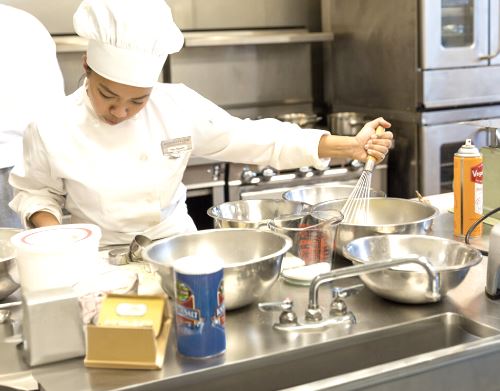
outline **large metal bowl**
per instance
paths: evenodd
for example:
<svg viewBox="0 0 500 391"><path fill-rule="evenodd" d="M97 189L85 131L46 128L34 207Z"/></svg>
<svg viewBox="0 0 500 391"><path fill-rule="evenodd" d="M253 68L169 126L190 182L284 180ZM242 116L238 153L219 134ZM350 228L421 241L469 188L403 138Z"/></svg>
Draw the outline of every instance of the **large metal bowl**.
<svg viewBox="0 0 500 391"><path fill-rule="evenodd" d="M336 253L341 255L343 247L353 240L362 237L385 234L426 234L430 229L434 218L439 215L439 210L433 206L416 201L404 199L387 197L389 198L376 198L370 199L368 208L366 224L351 224L342 222L337 230ZM329 210L341 210L347 200L336 200L334 201L328 201L312 206L312 213L320 213L327 218Z"/></svg>
<svg viewBox="0 0 500 391"><path fill-rule="evenodd" d="M217 227L224 228L257 228L266 226L269 221L275 218L283 215L298 214L307 209L310 206L301 202L276 199L264 199L256 200L242 200L223 203L212 207L207 210L207 214L215 220Z"/></svg>
<svg viewBox="0 0 500 391"><path fill-rule="evenodd" d="M268 231L263 231L252 229L213 229L178 235L156 241L146 247L142 252L143 259L156 267L161 279L163 288L170 297L174 298L174 276L172 264L175 260L185 256L196 255L203 257L216 257L224 260L224 297L226 308L230 310L245 306L258 300L275 282L279 278L283 256L292 246L291 239L284 235Z"/></svg>
<svg viewBox="0 0 500 391"><path fill-rule="evenodd" d="M14 246L10 242L10 238L23 230L19 229L11 228L0 228L0 300L3 300L19 288L19 284L16 282L14 277L17 272L15 262L16 251Z"/></svg>
<svg viewBox="0 0 500 391"><path fill-rule="evenodd" d="M479 250L460 242L427 235L379 235L360 238L352 241L343 248L343 255L355 264L365 263L404 257L423 256L434 266L440 277L440 293L442 297L450 290L459 285L465 278L470 268L481 261L482 256ZM431 302L428 280L428 275L422 266L413 263L399 266L379 272L374 272L360 276L365 285L376 294L387 299L403 303L422 303Z"/></svg>
<svg viewBox="0 0 500 391"><path fill-rule="evenodd" d="M298 201L306 203L310 205L314 205L322 202L334 200L343 200L348 198L354 189L356 185L343 185L329 183L325 184L319 184L310 186L306 186L294 188L287 191L282 194L283 199L291 201ZM369 196L372 197L384 197L387 195L381 190L370 189Z"/></svg>

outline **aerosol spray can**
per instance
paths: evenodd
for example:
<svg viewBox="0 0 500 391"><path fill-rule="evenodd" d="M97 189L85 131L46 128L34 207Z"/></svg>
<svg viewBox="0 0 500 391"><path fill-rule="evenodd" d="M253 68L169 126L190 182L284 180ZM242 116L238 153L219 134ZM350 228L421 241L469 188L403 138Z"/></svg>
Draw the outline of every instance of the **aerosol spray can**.
<svg viewBox="0 0 500 391"><path fill-rule="evenodd" d="M454 201L454 234L457 236L465 236L470 227L482 216L483 210L483 163L482 156L478 149L473 145L469 138L454 155L454 177L453 181ZM471 232L471 237L476 237L482 235L482 224L480 224Z"/></svg>

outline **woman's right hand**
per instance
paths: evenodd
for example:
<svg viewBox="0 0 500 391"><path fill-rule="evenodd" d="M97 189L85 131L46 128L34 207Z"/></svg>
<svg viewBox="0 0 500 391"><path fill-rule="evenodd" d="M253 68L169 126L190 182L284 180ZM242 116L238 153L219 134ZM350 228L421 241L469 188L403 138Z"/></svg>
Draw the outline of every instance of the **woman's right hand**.
<svg viewBox="0 0 500 391"><path fill-rule="evenodd" d="M379 162L384 158L392 144L393 135L391 131L386 131L380 136L376 136L376 128L381 125L384 129L388 128L392 125L381 117L380 117L365 124L356 136L323 135L318 146L318 156L321 158L346 158L358 160L364 162L367 160L369 155L372 156Z"/></svg>
<svg viewBox="0 0 500 391"><path fill-rule="evenodd" d="M363 128L358 133L355 138L359 146L354 152L353 156L354 158L363 162L367 160L368 156L373 156L378 163L383 160L391 147L393 138L393 133L389 131L384 131L383 135L377 136L375 131L378 126L382 126L384 129L388 128L392 125L381 117L379 117L365 124Z"/></svg>

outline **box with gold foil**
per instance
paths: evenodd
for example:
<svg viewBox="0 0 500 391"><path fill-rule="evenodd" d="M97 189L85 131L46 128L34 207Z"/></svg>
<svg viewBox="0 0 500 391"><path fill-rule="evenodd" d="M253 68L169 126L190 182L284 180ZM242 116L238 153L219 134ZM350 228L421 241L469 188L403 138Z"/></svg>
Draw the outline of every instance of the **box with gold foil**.
<svg viewBox="0 0 500 391"><path fill-rule="evenodd" d="M166 296L145 296L108 294L103 301L97 324L87 326L87 339L86 356L84 362L85 366L90 367L132 369L160 369L163 365L169 334L172 322L172 315Z"/></svg>

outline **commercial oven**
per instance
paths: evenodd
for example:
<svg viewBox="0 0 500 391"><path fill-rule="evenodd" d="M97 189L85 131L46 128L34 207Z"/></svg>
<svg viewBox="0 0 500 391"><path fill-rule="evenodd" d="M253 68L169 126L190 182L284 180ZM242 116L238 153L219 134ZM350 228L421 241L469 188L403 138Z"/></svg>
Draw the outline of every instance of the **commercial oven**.
<svg viewBox="0 0 500 391"><path fill-rule="evenodd" d="M191 158L183 177L183 182L187 189L187 204L188 212L195 222L198 229L203 229L214 228L215 221L208 216L206 212L209 207L223 203L226 199L226 168L227 164L223 162L200 158Z"/></svg>
<svg viewBox="0 0 500 391"><path fill-rule="evenodd" d="M472 138L478 147L486 145L486 135L466 123L475 120L500 118L500 88L499 25L500 21L499 0L322 0L323 30L335 33L335 41L325 59L325 67L330 87L327 99L333 111L353 111L366 113L372 116L382 115L392 122L396 140L389 157L388 177L388 195L414 198L416 189L426 196L451 190L453 154L467 138Z"/></svg>
<svg viewBox="0 0 500 391"><path fill-rule="evenodd" d="M500 81L500 52L499 29L500 17L499 0L420 0L420 18L419 22L420 56L419 61L422 72L422 106L428 109L455 106L479 104L487 104L500 101L500 91L497 86Z"/></svg>
<svg viewBox="0 0 500 391"><path fill-rule="evenodd" d="M468 123L475 118L490 118L500 117L500 106L494 106L475 107L416 112L415 113L403 112L398 113L381 111L377 113L391 120L396 137L394 147L391 151L388 158L388 194L395 197L414 198L416 190L425 195L439 194L452 191L453 171L453 155L466 140L470 138L477 147L488 145L488 131Z"/></svg>
<svg viewBox="0 0 500 391"><path fill-rule="evenodd" d="M228 176L227 185L229 202L241 199L281 199L283 193L296 187L307 186L322 183L335 183L343 185L356 185L364 167L344 160L340 165L338 161L334 160L331 166L324 170L317 170L306 166L295 170L276 171L270 167L261 167L253 165L236 164L232 163L228 164ZM387 163L378 164L372 174L371 187L375 189L387 192Z"/></svg>

